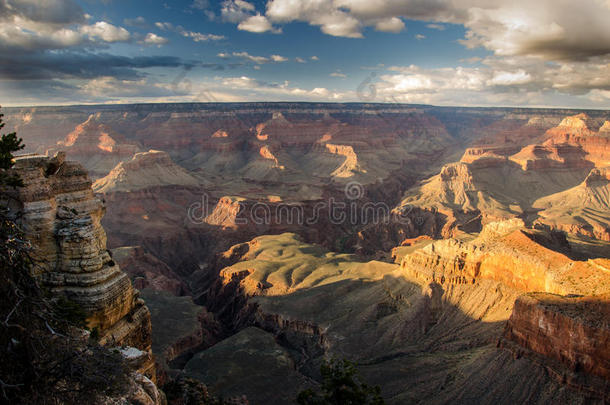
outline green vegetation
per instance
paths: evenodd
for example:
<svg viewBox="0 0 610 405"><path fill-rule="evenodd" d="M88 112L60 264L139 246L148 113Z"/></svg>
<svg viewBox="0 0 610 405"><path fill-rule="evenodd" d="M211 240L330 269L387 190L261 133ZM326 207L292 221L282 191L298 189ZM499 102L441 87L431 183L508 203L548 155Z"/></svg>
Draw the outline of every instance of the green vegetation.
<svg viewBox="0 0 610 405"><path fill-rule="evenodd" d="M22 139L17 137L15 132L7 134L2 134L0 138L0 187L5 186L11 186L13 187L22 186L22 181L16 176L8 173L8 170L13 167L13 153L21 150L26 146L22 144ZM0 130L2 130L5 125L2 120L3 114L0 114Z"/></svg>
<svg viewBox="0 0 610 405"><path fill-rule="evenodd" d="M169 382L163 386L163 390L166 395L168 402L183 405L225 405L237 403L238 402L226 402L222 399L217 398L211 394L209 392L205 384L192 378L184 377L180 377L177 379Z"/></svg>
<svg viewBox="0 0 610 405"><path fill-rule="evenodd" d="M322 364L320 369L323 380L321 387L321 392L317 393L310 389L300 392L297 398L298 405L383 405L384 401L381 396L381 391L379 386L370 386L363 382L360 377L355 364L345 359L341 360L333 359Z"/></svg>

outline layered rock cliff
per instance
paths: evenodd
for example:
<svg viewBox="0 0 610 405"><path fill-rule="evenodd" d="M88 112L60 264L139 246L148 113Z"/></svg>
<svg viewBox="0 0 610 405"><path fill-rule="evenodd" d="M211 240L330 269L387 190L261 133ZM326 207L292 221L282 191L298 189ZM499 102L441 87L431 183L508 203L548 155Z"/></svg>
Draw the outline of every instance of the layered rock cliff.
<svg viewBox="0 0 610 405"><path fill-rule="evenodd" d="M88 328L98 330L101 344L115 346L132 346L148 353L148 361L143 362L139 370L153 378L155 374L151 353L151 332L150 313L127 276L114 261L106 248L106 235L100 223L104 210L102 202L94 196L87 172L80 164L64 160L63 153L51 158L44 156L24 156L16 159L14 169L26 186L9 191L10 206L22 226L26 236L33 244L34 273L53 294L62 295L79 305L87 314Z"/></svg>
<svg viewBox="0 0 610 405"><path fill-rule="evenodd" d="M512 314L507 324L503 337L539 354L565 364L574 372L581 372L601 377L610 382L610 296L595 297L561 296L544 293L530 293L519 297L515 303Z"/></svg>

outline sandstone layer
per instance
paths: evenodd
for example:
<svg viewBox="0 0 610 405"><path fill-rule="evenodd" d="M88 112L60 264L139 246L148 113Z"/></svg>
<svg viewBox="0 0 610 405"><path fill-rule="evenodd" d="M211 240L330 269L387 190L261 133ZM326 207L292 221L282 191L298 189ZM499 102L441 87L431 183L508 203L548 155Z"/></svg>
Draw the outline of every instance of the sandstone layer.
<svg viewBox="0 0 610 405"><path fill-rule="evenodd" d="M64 160L64 154L59 154L52 158L41 156L28 156L16 159L14 169L26 186L8 190L9 205L18 219L33 247L34 273L53 294L62 295L79 305L87 314L88 328L98 330L101 344L117 346L132 346L151 353L151 334L150 313L127 276L112 259L106 247L106 235L100 223L104 210L102 202L94 196L87 172L80 164ZM142 371L154 378L154 369L151 356L149 363L142 367Z"/></svg>
<svg viewBox="0 0 610 405"><path fill-rule="evenodd" d="M561 296L544 293L531 293L519 297L515 304L511 317L504 333L505 338L546 357L568 365L573 372L581 371L585 373L601 377L610 382L610 305L609 296L595 297Z"/></svg>

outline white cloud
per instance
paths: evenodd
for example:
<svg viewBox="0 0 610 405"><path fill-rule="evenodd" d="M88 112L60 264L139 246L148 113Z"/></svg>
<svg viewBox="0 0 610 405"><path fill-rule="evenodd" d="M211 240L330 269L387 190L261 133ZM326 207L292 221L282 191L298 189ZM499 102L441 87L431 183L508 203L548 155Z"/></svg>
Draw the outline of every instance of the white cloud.
<svg viewBox="0 0 610 405"><path fill-rule="evenodd" d="M363 27L371 26L381 31L398 32L405 28L401 18L428 21L428 28L443 30L446 23L461 24L468 30L463 44L472 47L484 47L499 55L535 55L554 60L583 60L595 56L610 55L610 10L607 0L541 0L534 2L530 0L514 0L509 2L501 0L458 0L452 1L436 0L268 0L266 16L271 22L282 23L301 21L320 27L321 31L330 35L356 38L362 36Z"/></svg>
<svg viewBox="0 0 610 405"><path fill-rule="evenodd" d="M446 26L442 24L431 23L426 25L426 27L430 29L436 29L434 30L444 31L446 28Z"/></svg>
<svg viewBox="0 0 610 405"><path fill-rule="evenodd" d="M149 45L159 45L157 46L163 45L169 42L168 39L157 35L153 33L148 33L145 37L142 42Z"/></svg>
<svg viewBox="0 0 610 405"><path fill-rule="evenodd" d="M237 57L242 58L253 62L259 64L267 63L271 60L269 58L261 56L256 56L248 54L250 53L244 52L234 52L231 54L235 57Z"/></svg>
<svg viewBox="0 0 610 405"><path fill-rule="evenodd" d="M300 57L296 57L295 60L298 63L306 63L306 60Z"/></svg>
<svg viewBox="0 0 610 405"><path fill-rule="evenodd" d="M103 21L90 25L81 27L80 31L91 38L98 38L106 42L122 42L126 41L130 39L130 33L125 29L121 27L117 27L113 25Z"/></svg>
<svg viewBox="0 0 610 405"><path fill-rule="evenodd" d="M328 0L305 0L301 1L287 0L270 0L267 4L267 16L271 21L285 23L293 21L305 21L313 25L320 26L321 31L329 35L356 38L362 37L361 30L361 25L358 19L343 11Z"/></svg>
<svg viewBox="0 0 610 405"><path fill-rule="evenodd" d="M172 24L168 22L155 22L155 26L160 29L162 30L169 31L173 30L174 28L173 24Z"/></svg>
<svg viewBox="0 0 610 405"><path fill-rule="evenodd" d="M426 38L426 36L422 34L416 34L415 37L417 40L422 40Z"/></svg>
<svg viewBox="0 0 610 405"><path fill-rule="evenodd" d="M521 69L515 72L509 72L503 71L495 72L493 76L487 83L490 85L508 86L511 85L520 85L532 82L532 76Z"/></svg>
<svg viewBox="0 0 610 405"><path fill-rule="evenodd" d="M346 78L347 76L343 73L341 71L338 71L331 73L330 76L333 77Z"/></svg>
<svg viewBox="0 0 610 405"><path fill-rule="evenodd" d="M224 53L220 53L216 56L226 59L232 56L238 58L244 59L258 64L274 63L278 63L287 62L289 59L281 55L274 54L268 57L252 55L247 52L241 51L243 52L233 52L232 54ZM300 57L296 59L301 59Z"/></svg>
<svg viewBox="0 0 610 405"><path fill-rule="evenodd" d="M317 87L310 90L292 86L290 82L276 83L270 83L261 81L245 76L239 77L216 78L213 82L207 84L207 86L212 93L218 93L231 94L240 101L251 101L264 99L275 101L291 100L326 101L331 100L336 101L340 101L348 99L354 95L348 92L337 92L321 87Z"/></svg>
<svg viewBox="0 0 610 405"><path fill-rule="evenodd" d="M235 23L240 23L245 20L252 16L255 10L255 6L247 1L239 0L224 0L221 5L221 16L224 21Z"/></svg>
<svg viewBox="0 0 610 405"><path fill-rule="evenodd" d="M225 39L225 37L221 35L209 34L204 34L197 32L182 30L178 32L184 37L189 38L190 38L195 42L217 41L220 40Z"/></svg>
<svg viewBox="0 0 610 405"><path fill-rule="evenodd" d="M195 42L218 41L226 38L222 35L209 34L205 34L198 32L190 31L179 25L175 27L172 23L166 22L156 22L155 25L158 28L165 31L171 31L176 32L186 38L191 38Z"/></svg>
<svg viewBox="0 0 610 405"><path fill-rule="evenodd" d="M275 62L284 62L288 61L288 59L280 55L271 55L271 60Z"/></svg>
<svg viewBox="0 0 610 405"><path fill-rule="evenodd" d="M385 32L397 33L401 32L405 27L404 22L400 18L394 17L390 17L392 18L385 19L378 21L375 25L375 30Z"/></svg>
<svg viewBox="0 0 610 405"><path fill-rule="evenodd" d="M281 30L274 28L267 18L259 14L248 17L239 23L237 28L240 30L245 31L256 33L262 33L270 31L274 33L280 33Z"/></svg>
<svg viewBox="0 0 610 405"><path fill-rule="evenodd" d="M314 61L319 61L319 57L314 55L313 57L312 55L310 59Z"/></svg>

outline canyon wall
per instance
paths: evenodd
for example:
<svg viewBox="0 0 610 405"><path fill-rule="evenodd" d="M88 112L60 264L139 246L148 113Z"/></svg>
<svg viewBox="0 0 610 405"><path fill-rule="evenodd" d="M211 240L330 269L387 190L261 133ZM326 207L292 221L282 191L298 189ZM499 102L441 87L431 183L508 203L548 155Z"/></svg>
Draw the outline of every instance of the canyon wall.
<svg viewBox="0 0 610 405"><path fill-rule="evenodd" d="M62 153L52 158L44 156L26 156L17 158L13 171L23 179L25 186L7 191L9 207L21 225L28 240L32 243L33 271L35 276L39 277L43 286L48 288L52 294L61 295L80 306L86 312L88 328L98 330L101 344L113 346L132 346L147 353L147 358L140 367L140 371L154 379L155 372L151 351L151 332L150 313L129 279L112 258L106 247L106 235L100 223L104 212L104 205L93 193L87 172L79 163L67 161Z"/></svg>

